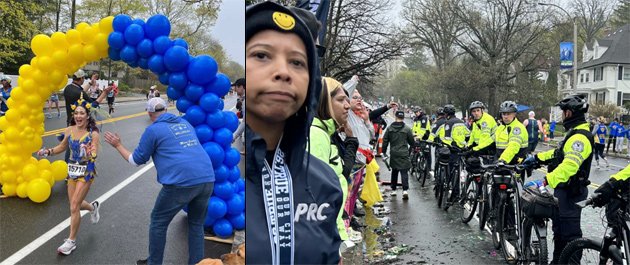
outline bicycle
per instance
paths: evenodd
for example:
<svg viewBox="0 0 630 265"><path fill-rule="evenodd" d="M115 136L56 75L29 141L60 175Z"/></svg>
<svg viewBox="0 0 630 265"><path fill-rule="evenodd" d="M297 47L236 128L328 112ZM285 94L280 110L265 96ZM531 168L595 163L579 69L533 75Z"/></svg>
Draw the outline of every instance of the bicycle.
<svg viewBox="0 0 630 265"><path fill-rule="evenodd" d="M413 156L411 157L412 161L411 175L415 177L420 183L423 188L427 178L429 174L429 167L430 169L429 161L427 157L430 155L430 151L431 143L424 140L420 140L416 142L413 148Z"/></svg>
<svg viewBox="0 0 630 265"><path fill-rule="evenodd" d="M439 207L447 211L454 202L459 195L459 193L454 191L455 187L458 187L460 180L460 172L462 172L461 166L463 166L461 156L458 156L456 161L454 165L450 167L450 158L452 153L457 154L456 155L462 151L460 148L442 144L439 145L443 148L445 148L440 155L440 168L441 190L441 195L438 199L439 203ZM446 148L448 150L448 159L446 154ZM461 194L461 187L459 191Z"/></svg>
<svg viewBox="0 0 630 265"><path fill-rule="evenodd" d="M462 212L461 219L464 224L468 223L474 216L475 212L477 212L479 219L481 230L485 227L486 212L485 201L484 199L487 198L487 193L488 189L483 187L486 185L485 176L486 175L482 168L475 166L468 171L468 175L463 186L462 193L462 199L460 203L462 207ZM484 159L487 161L491 161L495 156L479 156L478 159ZM467 163L466 161L466 166L471 166ZM484 191L486 195L484 197Z"/></svg>
<svg viewBox="0 0 630 265"><path fill-rule="evenodd" d="M630 264L630 215L628 207L628 195L627 193L622 196L617 193L606 206L606 216L608 224L602 240L596 240L583 237L572 241L568 243L562 252L559 260L561 264ZM595 193L592 197L584 201L575 204L579 207L584 208L588 206L594 206L592 201L601 195Z"/></svg>
<svg viewBox="0 0 630 265"><path fill-rule="evenodd" d="M485 165L481 166L492 171L493 187L497 191L498 199L496 213L492 231L494 244L497 234L504 259L510 264L523 263L548 264L548 252L546 236L548 219L552 216L556 207L543 204L537 204L537 196L543 196L528 188L524 189L521 174L525 169L520 165ZM557 205L554 198L543 188L546 193L545 197L550 199ZM523 198L532 198L526 203Z"/></svg>

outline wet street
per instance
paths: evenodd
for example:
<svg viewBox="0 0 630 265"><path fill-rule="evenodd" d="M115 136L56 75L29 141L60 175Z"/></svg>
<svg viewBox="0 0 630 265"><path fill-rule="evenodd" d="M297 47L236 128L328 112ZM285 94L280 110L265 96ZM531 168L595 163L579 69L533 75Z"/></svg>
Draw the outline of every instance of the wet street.
<svg viewBox="0 0 630 265"><path fill-rule="evenodd" d="M400 176L399 179L398 196L389 197L390 190L389 185L381 184L381 190L384 200L381 204L374 207L374 215L366 208L367 214L364 221L367 225L363 234L362 250L363 260L354 258L350 264L506 264L500 250L495 250L492 244L492 240L488 229L481 231L478 227L478 221L477 216L467 224L462 223L460 217L462 209L458 206L452 206L447 212L437 207L433 191L433 185L427 180L425 187L420 187L420 183L414 178L410 177L409 200L403 200ZM602 209L587 207L582 211L582 229L585 237L602 238L605 228L602 222ZM592 182L588 189L590 194L611 175L627 165L627 159L609 157L611 168L599 170L593 165L590 178ZM381 159L377 158L380 167L380 181L389 183L390 173ZM551 221L548 225L548 232L549 262L553 251ZM528 180L545 177L541 168L535 171L534 176ZM538 151L548 150L548 147L538 145Z"/></svg>
<svg viewBox="0 0 630 265"><path fill-rule="evenodd" d="M99 224L91 224L86 210L83 216L77 239L77 248L70 256L59 256L55 250L69 234L69 210L66 186L63 182L56 182L49 200L37 205L29 200L15 197L0 199L0 265L10 257L21 259L17 264L135 264L135 261L148 255L148 234L151 210L161 186L157 181L155 168L151 162L137 167L131 165L121 158L117 151L101 138L101 150L96 164L98 175L86 197L87 202L98 199L101 203ZM117 104L116 114L100 127L102 131L116 132L120 135L123 145L132 150L136 147L143 131L151 122L145 110L145 100ZM183 264L188 259L187 220L186 213L180 212L174 218L169 227L164 260L165 264ZM44 146L51 147L58 143L55 136L56 130L65 127L65 113L61 113L61 119L54 118L46 120L46 132L44 136ZM205 256L215 258L230 251L232 245L205 240ZM236 96L227 96L224 110L230 110L236 104ZM51 161L63 159L63 154L47 158ZM170 107L169 112L177 114L175 107ZM184 163L194 163L194 161L180 161Z"/></svg>

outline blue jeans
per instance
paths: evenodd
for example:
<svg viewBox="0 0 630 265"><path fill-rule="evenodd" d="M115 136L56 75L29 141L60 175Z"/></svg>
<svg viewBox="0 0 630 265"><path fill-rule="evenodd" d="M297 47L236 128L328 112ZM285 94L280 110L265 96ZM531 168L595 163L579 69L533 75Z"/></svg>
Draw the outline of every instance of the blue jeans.
<svg viewBox="0 0 630 265"><path fill-rule="evenodd" d="M204 255L204 234L203 227L207 210L208 201L213 191L214 183L204 183L193 186L187 187L168 185L163 186L157 198L151 214L151 221L149 233L149 251L148 264L163 264L163 258L168 226L174 217L184 206L188 205L188 239L189 255L188 264L195 264L202 260Z"/></svg>

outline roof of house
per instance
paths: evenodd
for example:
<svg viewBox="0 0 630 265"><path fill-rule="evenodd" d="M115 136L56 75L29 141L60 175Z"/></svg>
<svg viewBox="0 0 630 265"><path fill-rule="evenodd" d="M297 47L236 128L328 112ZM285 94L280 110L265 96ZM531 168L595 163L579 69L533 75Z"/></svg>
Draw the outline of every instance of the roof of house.
<svg viewBox="0 0 630 265"><path fill-rule="evenodd" d="M590 67L603 64L630 64L630 24L627 24L609 34L604 38L598 41L599 45L609 47L600 58L591 60L580 65L579 69L589 68Z"/></svg>

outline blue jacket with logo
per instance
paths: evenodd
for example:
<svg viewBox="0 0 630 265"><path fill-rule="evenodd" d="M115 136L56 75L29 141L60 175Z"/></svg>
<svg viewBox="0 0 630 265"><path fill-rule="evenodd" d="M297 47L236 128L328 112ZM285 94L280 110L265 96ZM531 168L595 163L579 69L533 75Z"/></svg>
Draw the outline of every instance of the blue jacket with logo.
<svg viewBox="0 0 630 265"><path fill-rule="evenodd" d="M133 162L138 165L146 163L151 158L153 159L157 173L158 182L164 185L187 186L191 186L203 183L214 182L214 173L212 163L208 155L201 145L196 135L194 127L185 120L177 116L170 113L165 113L158 117L154 123L147 127L142 135L138 146L132 154Z"/></svg>

